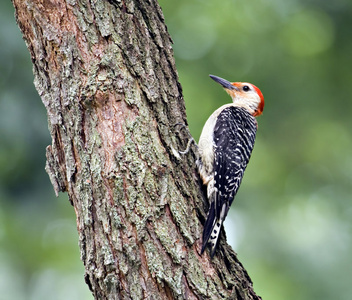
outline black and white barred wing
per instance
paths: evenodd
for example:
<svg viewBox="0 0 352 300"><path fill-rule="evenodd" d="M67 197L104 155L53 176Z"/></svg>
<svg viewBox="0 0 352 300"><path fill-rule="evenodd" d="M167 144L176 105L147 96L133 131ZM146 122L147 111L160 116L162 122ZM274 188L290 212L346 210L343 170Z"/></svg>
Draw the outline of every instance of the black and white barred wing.
<svg viewBox="0 0 352 300"><path fill-rule="evenodd" d="M233 201L242 180L244 172L248 163L253 149L257 127L257 123L254 117L242 108L234 107L228 107L219 114L214 130L215 159L214 168L214 193L211 202L208 216L203 233L203 252L208 241L211 245L211 255L213 256L215 252L222 223L225 219L231 204Z"/></svg>

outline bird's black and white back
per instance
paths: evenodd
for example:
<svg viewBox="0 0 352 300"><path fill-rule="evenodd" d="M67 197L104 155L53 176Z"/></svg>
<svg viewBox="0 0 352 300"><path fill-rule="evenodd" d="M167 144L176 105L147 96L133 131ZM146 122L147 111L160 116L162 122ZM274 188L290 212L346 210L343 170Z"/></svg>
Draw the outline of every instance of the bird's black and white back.
<svg viewBox="0 0 352 300"><path fill-rule="evenodd" d="M218 109L208 120L211 124L207 126L213 126L212 135L210 136L206 134L206 140L201 136L199 144L200 157L198 163L199 170L202 178L207 177L207 192L210 203L210 206L207 219L204 227L202 253L203 253L208 243L211 247L211 257L215 253L222 224L226 217L229 209L239 188L245 170L251 155L254 145L257 128L257 124L256 120L246 109L229 104ZM209 166L204 166L202 159L204 159L204 145L213 147L214 156L213 158L212 171ZM205 177L203 173L207 173Z"/></svg>

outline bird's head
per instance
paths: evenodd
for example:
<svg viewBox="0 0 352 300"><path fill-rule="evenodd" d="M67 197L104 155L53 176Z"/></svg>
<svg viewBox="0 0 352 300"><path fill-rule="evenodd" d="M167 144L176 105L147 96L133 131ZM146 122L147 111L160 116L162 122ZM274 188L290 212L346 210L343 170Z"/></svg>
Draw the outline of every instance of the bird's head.
<svg viewBox="0 0 352 300"><path fill-rule="evenodd" d="M213 75L209 75L213 80L222 85L226 92L230 95L232 99L234 104L239 107L242 107L246 109L254 116L258 116L262 114L264 107L264 98L259 88L252 84L244 82L234 82L232 83L222 78Z"/></svg>

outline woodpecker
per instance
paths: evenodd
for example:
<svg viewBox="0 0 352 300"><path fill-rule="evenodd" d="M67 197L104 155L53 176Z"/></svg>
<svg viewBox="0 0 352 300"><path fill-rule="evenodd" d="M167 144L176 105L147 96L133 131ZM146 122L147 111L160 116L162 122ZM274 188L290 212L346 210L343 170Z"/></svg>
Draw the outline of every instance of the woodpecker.
<svg viewBox="0 0 352 300"><path fill-rule="evenodd" d="M203 237L203 241L201 253L203 253L209 243L210 245L210 254L212 258L215 253L222 225L241 183L243 175L250 158L253 148L255 140L257 128L257 122L255 117L261 115L264 107L264 98L262 93L255 85L244 82L230 82L222 78L213 75L209 75L215 82L219 83L232 98L232 103L226 104L215 110L205 123L198 143L199 155L197 162L198 168L203 184L207 186L207 194L210 204L208 215L204 226Z"/></svg>

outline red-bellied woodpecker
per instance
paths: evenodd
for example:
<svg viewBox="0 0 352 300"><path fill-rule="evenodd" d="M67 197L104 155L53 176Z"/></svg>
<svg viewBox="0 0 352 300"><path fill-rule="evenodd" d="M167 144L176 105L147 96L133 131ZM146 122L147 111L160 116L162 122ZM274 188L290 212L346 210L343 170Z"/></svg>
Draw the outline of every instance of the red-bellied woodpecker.
<svg viewBox="0 0 352 300"><path fill-rule="evenodd" d="M226 80L216 76L210 75L213 80L222 85L226 92L231 96L233 103L224 105L217 109L209 118L204 125L199 141L199 158L197 161L199 172L204 184L207 185L207 194L210 204L208 215L204 226L202 252L202 254L209 243L212 251L210 253L213 258L217 246L221 228L240 185L245 170L251 155L255 140L257 128L257 120L254 118L262 113L264 106L264 98L260 90L252 84L243 82L237 82L231 83Z"/></svg>

